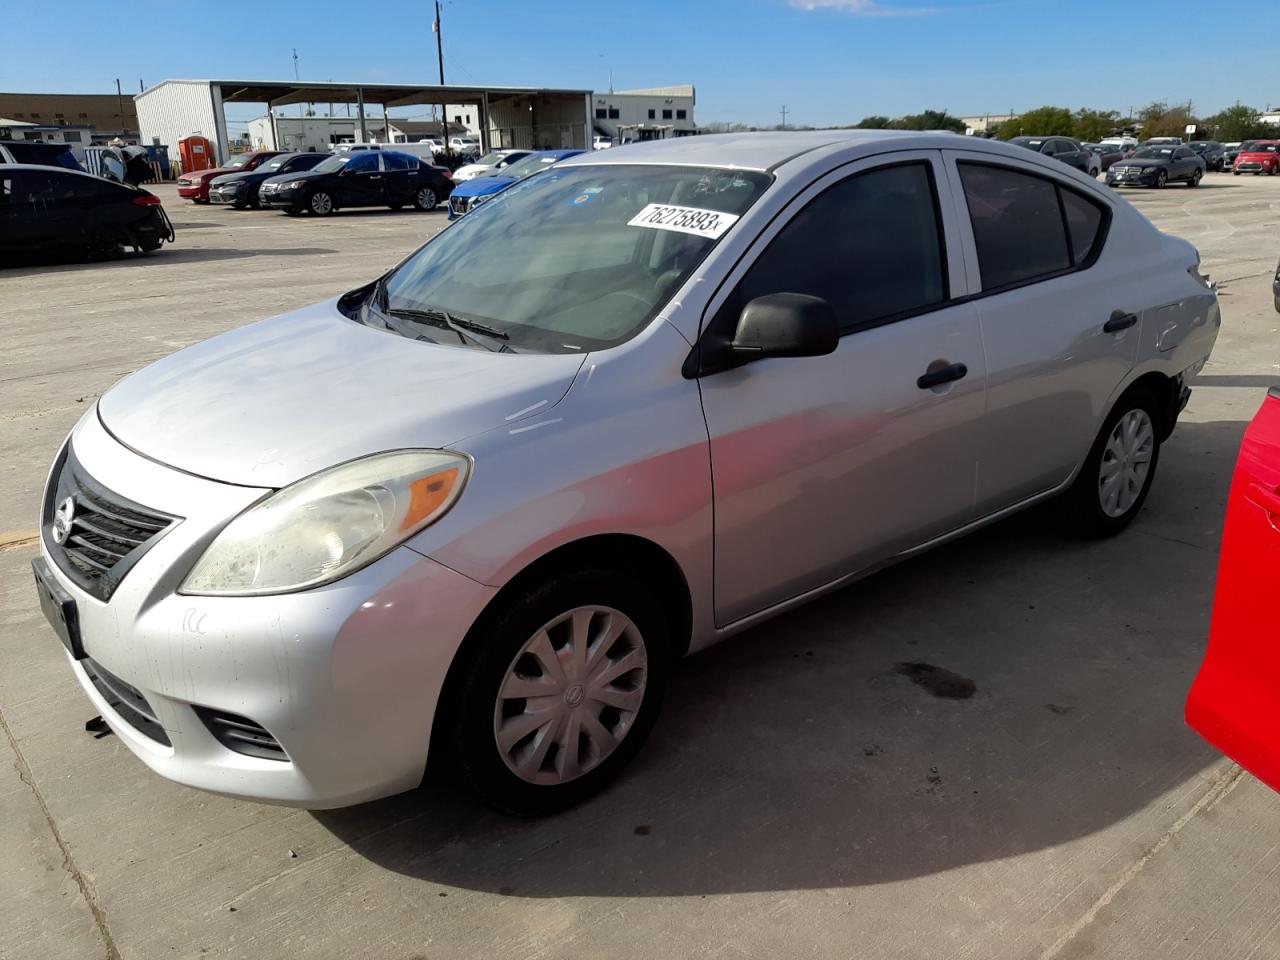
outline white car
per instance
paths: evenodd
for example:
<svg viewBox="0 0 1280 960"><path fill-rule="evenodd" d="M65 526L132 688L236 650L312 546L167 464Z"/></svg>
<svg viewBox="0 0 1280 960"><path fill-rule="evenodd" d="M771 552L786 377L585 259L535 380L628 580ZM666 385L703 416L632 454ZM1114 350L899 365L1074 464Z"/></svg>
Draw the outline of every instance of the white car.
<svg viewBox="0 0 1280 960"><path fill-rule="evenodd" d="M593 137L592 146L592 150L602 150L611 148L613 145L613 141L611 137L597 135Z"/></svg>
<svg viewBox="0 0 1280 960"><path fill-rule="evenodd" d="M417 787L439 750L487 801L514 814L549 813L598 792L634 755L655 721L673 662L818 596L1051 497L1079 535L1116 535L1141 513L1162 449L1220 330L1219 302L1190 242L1159 232L1131 203L1056 159L1004 143L939 133L844 130L688 137L577 155L515 184L435 236L386 274L343 295L195 344L116 383L82 418L56 456L43 497L35 587L75 679L123 744L159 774L206 790L316 808L354 803ZM685 672L681 695L730 696L715 670ZM789 751L828 750L832 734L817 728ZM776 772L765 754L740 758L744 774ZM82 766L77 791L92 796L93 766ZM696 776L696 738L684 765Z"/></svg>
<svg viewBox="0 0 1280 960"><path fill-rule="evenodd" d="M450 137L449 142L449 149L454 152L466 155L474 155L479 153L480 147L479 141L474 138L462 136L464 137Z"/></svg>
<svg viewBox="0 0 1280 960"><path fill-rule="evenodd" d="M532 152L525 150L504 149L491 151L472 163L466 164L458 168L453 175L454 182L463 182L478 177L500 172L512 164L527 157Z"/></svg>

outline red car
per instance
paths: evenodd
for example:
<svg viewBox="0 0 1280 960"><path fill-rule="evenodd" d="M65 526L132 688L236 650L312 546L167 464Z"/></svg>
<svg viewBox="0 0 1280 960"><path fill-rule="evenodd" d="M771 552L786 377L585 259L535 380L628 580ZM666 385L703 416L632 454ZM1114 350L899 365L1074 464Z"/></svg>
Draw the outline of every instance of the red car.
<svg viewBox="0 0 1280 960"><path fill-rule="evenodd" d="M1275 175L1280 164L1280 140L1255 140L1244 144L1233 165L1232 171L1234 175L1246 173Z"/></svg>
<svg viewBox="0 0 1280 960"><path fill-rule="evenodd" d="M177 181L177 191L179 196L200 203L209 203L209 185L214 178L228 173L252 171L269 159L278 155L281 151L255 151L232 155L226 166L183 174Z"/></svg>
<svg viewBox="0 0 1280 960"><path fill-rule="evenodd" d="M1229 495L1208 650L1189 694L1185 720L1212 744L1273 788L1280 791L1280 647L1274 639L1275 572L1280 556L1280 387L1273 387L1244 436Z"/></svg>

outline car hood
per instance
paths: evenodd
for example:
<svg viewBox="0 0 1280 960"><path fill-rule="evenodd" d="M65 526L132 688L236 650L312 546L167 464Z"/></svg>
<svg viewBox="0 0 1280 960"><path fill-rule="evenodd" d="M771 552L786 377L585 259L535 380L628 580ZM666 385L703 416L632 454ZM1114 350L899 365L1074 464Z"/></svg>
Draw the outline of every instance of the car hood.
<svg viewBox="0 0 1280 960"><path fill-rule="evenodd" d="M1150 168L1168 166L1171 160L1166 159L1144 158L1131 158L1123 160L1122 165L1128 167L1139 167Z"/></svg>
<svg viewBox="0 0 1280 960"><path fill-rule="evenodd" d="M274 174L263 179L263 183L280 183L297 180L322 178L330 175L326 173L319 173L313 170L301 170L292 172Z"/></svg>
<svg viewBox="0 0 1280 960"><path fill-rule="evenodd" d="M216 185L242 181L254 177L255 171L235 171L237 172L223 174L213 178L210 182L211 185Z"/></svg>
<svg viewBox="0 0 1280 960"><path fill-rule="evenodd" d="M194 171L183 175L183 179L196 180L200 179L211 180L216 177L244 172L241 168L215 168L210 170L206 170Z"/></svg>
<svg viewBox="0 0 1280 960"><path fill-rule="evenodd" d="M465 164L458 168L454 172L454 176L477 176L493 169L493 165L487 164L476 164Z"/></svg>
<svg viewBox="0 0 1280 960"><path fill-rule="evenodd" d="M500 176L483 176L470 179L455 187L452 194L454 196L464 197L490 194L498 192L516 182L516 178Z"/></svg>
<svg viewBox="0 0 1280 960"><path fill-rule="evenodd" d="M400 448L449 446L465 438L545 411L562 400L583 362L586 354L512 354L417 341L353 322L338 311L335 299L235 330L183 350L124 379L99 400L99 416L106 429L120 441L145 456L187 472L220 481L253 486L280 487L332 465L369 454Z"/></svg>

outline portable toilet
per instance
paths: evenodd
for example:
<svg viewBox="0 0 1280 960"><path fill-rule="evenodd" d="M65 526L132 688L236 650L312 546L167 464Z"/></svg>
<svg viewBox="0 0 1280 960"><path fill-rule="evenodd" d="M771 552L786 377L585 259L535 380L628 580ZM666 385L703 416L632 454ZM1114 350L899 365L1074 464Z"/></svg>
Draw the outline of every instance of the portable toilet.
<svg viewBox="0 0 1280 960"><path fill-rule="evenodd" d="M183 173L187 173L214 168L216 164L212 141L202 136L189 136L178 141Z"/></svg>

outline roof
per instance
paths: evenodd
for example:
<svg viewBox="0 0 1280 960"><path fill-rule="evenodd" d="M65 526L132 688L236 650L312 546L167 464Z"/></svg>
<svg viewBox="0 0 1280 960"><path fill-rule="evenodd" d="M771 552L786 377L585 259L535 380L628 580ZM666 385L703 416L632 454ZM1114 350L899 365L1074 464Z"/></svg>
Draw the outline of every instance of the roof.
<svg viewBox="0 0 1280 960"><path fill-rule="evenodd" d="M636 95L670 97L695 97L695 90L692 84L677 85L634 89L627 90L609 91L609 95ZM601 97L606 94L596 94Z"/></svg>
<svg viewBox="0 0 1280 960"><path fill-rule="evenodd" d="M629 144L566 160L565 164L592 163L666 163L685 165L732 167L744 169L770 170L799 155L819 148L837 144L858 145L914 139L928 140L934 147L939 137L958 138L954 133L845 129L825 131L754 132L691 136ZM963 138L967 149L973 138Z"/></svg>
<svg viewBox="0 0 1280 960"><path fill-rule="evenodd" d="M167 79L134 96L133 100L140 100L171 84L202 84L221 88L223 102L266 102L273 106L310 102L357 103L357 90L361 91L365 103L392 106L431 104L444 100L451 104L481 101L487 94L491 100L534 95L543 96L556 95L586 97L592 93L588 90L527 87L471 86L428 84L394 84L358 81L343 82L323 81L272 81L221 79Z"/></svg>
<svg viewBox="0 0 1280 960"><path fill-rule="evenodd" d="M0 126L13 127L25 127L36 126L38 125L30 122L12 119L10 118L0 117Z"/></svg>

